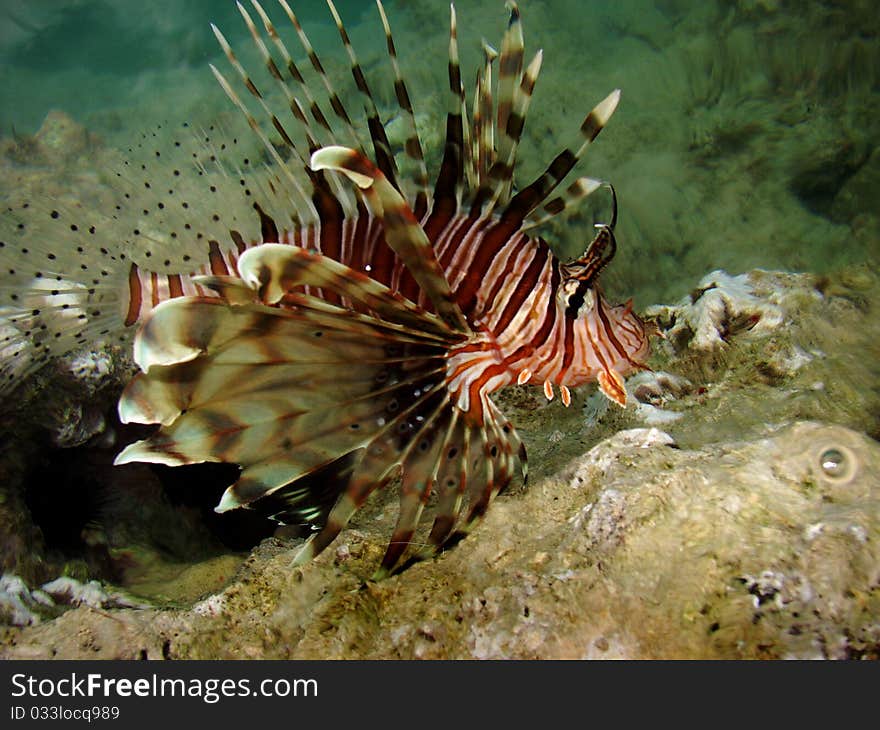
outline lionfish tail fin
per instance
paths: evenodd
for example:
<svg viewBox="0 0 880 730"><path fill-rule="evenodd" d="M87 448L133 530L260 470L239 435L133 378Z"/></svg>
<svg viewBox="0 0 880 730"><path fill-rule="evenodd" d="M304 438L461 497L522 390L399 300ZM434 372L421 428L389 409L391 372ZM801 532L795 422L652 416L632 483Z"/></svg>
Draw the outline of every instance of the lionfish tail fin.
<svg viewBox="0 0 880 730"><path fill-rule="evenodd" d="M101 347L129 344L135 327L155 305L172 297L209 295L212 289L198 282L195 275L235 275L238 255L262 241L279 241L280 231L294 232L320 219L311 191L295 156L269 168L254 158L251 142L216 124L202 129L183 122L172 125L161 123L143 133L123 151L97 145L88 150L103 173L89 178L69 165L25 168L0 217L0 254L5 275L0 286L0 393L14 388L50 361ZM335 180L343 212L355 213L356 205L350 187ZM224 78L222 87L244 108L244 103ZM80 360L71 357L67 362L75 368Z"/></svg>
<svg viewBox="0 0 880 730"><path fill-rule="evenodd" d="M87 213L79 203L67 203L63 196L47 201L25 195L7 205L0 219L0 252L3 264L3 279L0 283L0 393L9 392L54 359L73 355L89 344L97 352L101 344L120 345L130 340L124 326L128 305L123 294L132 266L121 247L104 239L105 217ZM72 359L67 364L76 374L79 367L89 367ZM97 235L102 243L94 251L93 243Z"/></svg>

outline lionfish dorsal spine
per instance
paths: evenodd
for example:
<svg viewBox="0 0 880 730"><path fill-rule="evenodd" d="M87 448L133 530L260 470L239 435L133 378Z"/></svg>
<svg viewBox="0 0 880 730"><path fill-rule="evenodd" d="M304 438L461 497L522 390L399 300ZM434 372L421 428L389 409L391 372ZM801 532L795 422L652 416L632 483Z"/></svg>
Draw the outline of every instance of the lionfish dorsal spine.
<svg viewBox="0 0 880 730"><path fill-rule="evenodd" d="M292 92L278 66L272 57L266 44L260 35L250 15L241 4L237 3L238 9L244 20L253 41L270 75L276 82L286 99L291 112L304 129L309 146L313 148L319 146L314 128L312 128L302 104ZM266 32L272 40L284 59L284 67L289 70L294 81L302 79L287 49L261 5L257 2L252 2L254 8L260 17ZM317 115L316 120L319 124L327 122L322 115ZM302 88L307 91L307 86L303 83Z"/></svg>
<svg viewBox="0 0 880 730"><path fill-rule="evenodd" d="M264 62L270 72L279 82L290 105L291 111L299 122L304 126L310 145L314 144L315 148L324 144L330 144L333 140L332 128L323 111L316 100L286 45L262 5L254 0L253 4L260 17L266 32L281 55L283 67L296 85L298 90L304 97L304 103L295 95L278 71L277 66L263 43L259 47L266 50ZM319 130L314 130L308 119L309 114L318 126ZM255 27L250 31L255 40L259 38ZM308 108L308 116L304 110L304 106Z"/></svg>
<svg viewBox="0 0 880 730"><path fill-rule="evenodd" d="M392 186L398 187L397 176L397 167L386 132L370 88L351 43L347 32L332 0L326 0L350 62L350 70L356 86L363 99L364 109L366 114L368 127L373 144L375 164Z"/></svg>
<svg viewBox="0 0 880 730"><path fill-rule="evenodd" d="M386 242L400 257L403 263L433 303L440 317L454 330L469 331L469 325L455 300L436 257L430 241L406 201L384 174L366 158L354 150L342 147L334 146L317 151L312 155L311 166L313 170L330 169L342 172L369 196L375 196L376 204L374 208L383 224Z"/></svg>
<svg viewBox="0 0 880 730"><path fill-rule="evenodd" d="M510 165L510 176L503 172L495 175L499 180L495 199L506 199L512 180L512 165L515 145L524 119L518 118L514 110L521 79L524 55L524 39L519 9L515 2L509 2L508 6L510 13L508 25L503 37L500 51L496 126L498 142L496 161L502 165Z"/></svg>
<svg viewBox="0 0 880 730"><path fill-rule="evenodd" d="M421 219L427 210L428 202L428 177L424 154L416 123L414 111L405 80L400 67L390 25L381 0L377 0L377 6L380 16L386 40L386 46L394 77L395 96L397 100L401 116L405 120L407 128L407 134L404 146L404 154L415 163L416 169L414 184L416 190L413 201L413 210L417 218Z"/></svg>
<svg viewBox="0 0 880 730"><path fill-rule="evenodd" d="M574 167L592 142L601 131L617 107L620 97L620 89L613 91L588 114L581 125L579 144L575 152L568 148L559 153L541 175L517 193L505 207L502 217L515 221L518 226L539 206L543 203Z"/></svg>
<svg viewBox="0 0 880 730"><path fill-rule="evenodd" d="M482 46L484 62L477 72L471 118L472 136L471 164L467 168L468 184L471 189L476 189L485 184L495 144L494 125L491 118L493 113L492 96L492 71L493 63L497 57L497 51L483 40Z"/></svg>
<svg viewBox="0 0 880 730"><path fill-rule="evenodd" d="M284 174L286 182L295 190L302 205L316 218L317 212L308 194L300 182L290 169L255 118L223 75L212 63L210 68L218 82L230 100L245 116L250 127L258 137L269 153L279 170ZM250 93L264 105L266 105L255 86L250 83L246 73L232 53L231 48L227 54L230 63L242 74ZM220 31L213 26L219 41L221 38L225 51L228 46ZM270 116L275 116L266 109Z"/></svg>
<svg viewBox="0 0 880 730"><path fill-rule="evenodd" d="M431 212L425 224L425 228L431 240L435 240L439 233L460 208L467 151L464 90L459 62L456 13L454 5L450 5L449 55L448 64L448 104L444 148L439 170L434 186Z"/></svg>
<svg viewBox="0 0 880 730"><path fill-rule="evenodd" d="M542 207L543 211L541 215L535 216L534 212L528 217L521 230L526 231L540 226L554 218L558 218L564 211L571 212L577 203L593 193L602 186L603 181L587 176L578 178L569 185L562 194L546 202Z"/></svg>
<svg viewBox="0 0 880 730"><path fill-rule="evenodd" d="M313 68L318 75L330 101L331 107L335 115L344 125L347 132L358 150L363 151L364 147L359 135L335 88L326 72L322 63L297 17L286 0L278 0L294 28L302 46Z"/></svg>

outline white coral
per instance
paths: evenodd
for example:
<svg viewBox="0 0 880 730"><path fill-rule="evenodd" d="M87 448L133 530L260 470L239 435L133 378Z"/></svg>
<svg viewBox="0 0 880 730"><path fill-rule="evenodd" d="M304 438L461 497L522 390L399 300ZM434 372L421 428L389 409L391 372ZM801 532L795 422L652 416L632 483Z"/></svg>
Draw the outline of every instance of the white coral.
<svg viewBox="0 0 880 730"><path fill-rule="evenodd" d="M737 328L759 334L770 332L780 325L784 318L782 309L771 301L772 297L758 295L750 274L732 276L721 270L716 270L705 276L693 292L675 305L657 305L648 309L648 315L671 324L665 335L674 340L689 336L689 347L697 350L710 351L722 348L728 335Z"/></svg>
<svg viewBox="0 0 880 730"><path fill-rule="evenodd" d="M51 605L51 599L39 591L31 592L21 578L12 574L3 574L0 578L0 614L13 626L25 626L40 623L40 617L34 610L36 604Z"/></svg>
<svg viewBox="0 0 880 730"><path fill-rule="evenodd" d="M139 602L121 592L105 590L99 581L93 580L86 583L82 583L73 578L62 576L42 586L42 590L58 601L72 605L85 605L93 608L116 607L147 608L147 604Z"/></svg>
<svg viewBox="0 0 880 730"><path fill-rule="evenodd" d="M589 475L591 471L603 475L607 474L620 457L621 453L638 449L645 449L661 446L675 446L675 441L670 435L656 428L636 428L621 431L595 445L583 458L575 472L572 485L576 487L590 480Z"/></svg>

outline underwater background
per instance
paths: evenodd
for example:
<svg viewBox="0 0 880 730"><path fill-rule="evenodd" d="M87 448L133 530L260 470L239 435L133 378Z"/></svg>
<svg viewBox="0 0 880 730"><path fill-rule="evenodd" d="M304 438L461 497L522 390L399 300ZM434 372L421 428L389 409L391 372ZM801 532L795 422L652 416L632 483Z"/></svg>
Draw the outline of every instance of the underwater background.
<svg viewBox="0 0 880 730"><path fill-rule="evenodd" d="M436 564L414 567L365 595L349 595L375 557L370 531L393 521L393 505L370 512L335 553L311 572L291 571L283 535L242 515L214 516L210 509L230 475L220 467L197 478L218 482L205 497L190 476L136 466L115 469L109 464L121 444L95 423L112 410L118 392L102 385L90 412L81 393L51 391L2 419L3 433L21 432L3 448L3 581L0 592L4 655L219 657L783 657L877 658L880 644L880 446L880 285L880 16L871 0L521 1L527 55L543 47L544 62L523 135L519 181L537 174L574 135L591 106L614 88L622 88L622 103L581 167L587 174L614 182L620 202L617 257L602 278L607 293L659 318L666 337L651 364L659 376L633 385L649 412L606 412L585 388L570 409L548 408L523 389L514 389L501 404L516 417L529 448L534 480L488 516L480 546L461 545ZM0 194L4 200L24 184L38 191L48 177L73 197L101 180L101 149L126 148L144 132L166 122L206 126L238 117L207 67L225 64L209 24L220 26L247 68L260 65L234 3L217 0L5 0L0 8ZM449 4L444 0L389 0L386 5L431 169L442 151ZM379 16L372 1L339 0L336 4L392 129L395 103ZM461 0L456 5L465 84L471 87L482 38L499 40L508 18L502 2ZM354 94L347 60L323 1L291 2L344 99ZM604 211L599 207L545 228L541 233L563 258L582 253ZM116 610L129 623L117 633L68 607L89 602ZM617 431L644 427L666 430L678 449L656 456L661 436L614 439ZM50 609L28 588L72 578L58 586ZM696 310L700 293L714 289L716 310ZM239 654L221 640L233 629L244 633ZM70 643L71 627L88 632L94 647ZM268 0L263 4L280 25L281 12ZM156 606L178 608L180 613L150 613ZM832 461L846 473L820 473ZM659 596L647 608L639 595Z"/></svg>
<svg viewBox="0 0 880 730"><path fill-rule="evenodd" d="M546 58L525 133L525 173L535 171L575 129L590 106L614 87L623 89L623 101L604 143L589 151L589 174L612 180L620 193L623 252L608 275L614 285L643 306L682 295L694 277L715 268L741 272L753 267L825 272L877 255L879 45L876 6L868 1L798 3L772 0L583 3L535 1L523 6L528 49L544 48ZM35 134L50 108L63 111L111 146L126 147L139 132L162 120L207 123L231 109L206 66L224 62L208 24L214 21L247 56L251 44L234 3L210 0L192 2L105 0L22 2L7 0L0 10L0 128L8 135ZM431 115L444 110L447 2L389 3L401 59L418 114ZM459 2L461 61L467 83L478 62L480 38L498 38L506 20L497 2ZM373 2L346 0L337 4L368 74L386 66L381 26ZM325 4L311 0L295 7L319 54L325 58L337 83L351 82ZM588 236L571 232L562 236L566 252L579 255ZM375 85L391 109L391 85ZM437 144L442 130L432 124Z"/></svg>

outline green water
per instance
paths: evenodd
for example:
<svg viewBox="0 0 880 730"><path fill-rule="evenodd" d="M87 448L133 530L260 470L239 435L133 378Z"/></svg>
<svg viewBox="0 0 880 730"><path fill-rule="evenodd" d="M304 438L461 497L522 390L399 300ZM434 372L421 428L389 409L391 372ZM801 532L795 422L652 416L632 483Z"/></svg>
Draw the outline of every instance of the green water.
<svg viewBox="0 0 880 730"><path fill-rule="evenodd" d="M875 258L879 250L880 155L876 147L880 122L880 44L876 9L871 1L791 3L783 0L582 2L567 0L525 0L521 3L527 55L542 46L545 60L522 143L520 181L539 171L564 145L572 143L583 115L613 87L623 88L622 104L580 172L614 181L621 199L620 252L604 281L614 295L633 296L639 306L680 297L707 271L720 268L736 273L756 267L825 272ZM61 109L110 144L121 147L155 121L186 119L206 124L229 107L206 65L224 63L208 23L220 26L245 60L255 58L235 3L218 0L136 2L132 0L7 0L0 9L0 127L4 135L36 133L48 109ZM445 0L392 1L386 5L417 112L425 109L439 135L443 127L441 95L445 88L448 6ZM378 96L392 117L393 96L378 15L372 2L349 0L337 4ZM482 37L498 44L507 16L502 2L457 2L464 80L471 87ZM345 55L322 1L292 2L331 74L344 90L351 88ZM588 221L575 221L544 234L558 250L576 255L591 235ZM300 61L305 59L284 14L273 0L264 4Z"/></svg>

